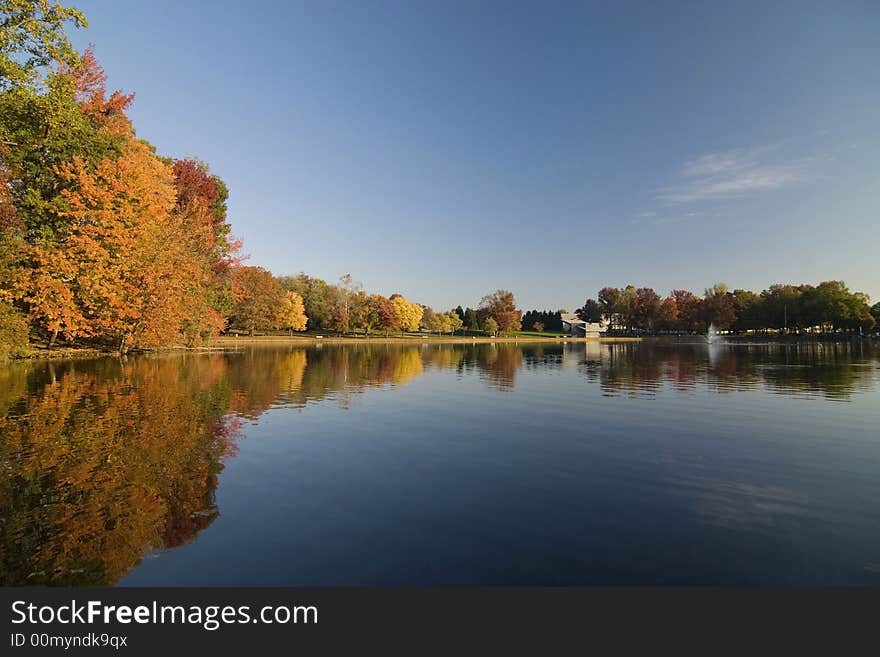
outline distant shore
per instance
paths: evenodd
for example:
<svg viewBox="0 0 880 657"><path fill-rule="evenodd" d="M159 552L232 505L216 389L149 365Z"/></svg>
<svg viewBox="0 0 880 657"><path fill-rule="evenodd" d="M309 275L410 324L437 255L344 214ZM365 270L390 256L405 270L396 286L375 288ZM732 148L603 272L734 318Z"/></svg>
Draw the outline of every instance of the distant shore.
<svg viewBox="0 0 880 657"><path fill-rule="evenodd" d="M565 336L507 336L501 337L471 336L399 335L386 337L381 335L361 336L319 336L306 334L289 336L283 335L253 336L220 336L199 347L178 346L154 350L132 351L130 355L143 354L205 353L215 351L226 351L249 346L276 346L287 345L308 347L322 344L345 345L378 344L478 344L507 343L511 344L585 342L637 342L643 339L638 337L584 338ZM111 348L103 349L91 346L57 346L48 350L45 345L35 344L25 351L8 360L59 360L119 357L117 351Z"/></svg>
<svg viewBox="0 0 880 657"><path fill-rule="evenodd" d="M637 342L643 339L639 337L582 338L569 336L510 336L498 337L476 336L399 335L386 337L381 335L363 336L332 336L318 337L313 335L289 336L221 336L210 341L205 348L227 348L250 345L265 345L288 344L302 345L331 344L442 344L541 343L592 342Z"/></svg>
<svg viewBox="0 0 880 657"><path fill-rule="evenodd" d="M672 344L691 344L700 342L701 335L627 337L623 336L588 338L556 335L540 336L531 334L498 337L478 336L453 336L409 334L388 336L379 335L363 336L320 336L313 334L294 335L263 335L259 336L231 335L217 337L198 347L179 346L131 352L131 355L142 354L173 354L218 352L235 350L246 347L296 346L309 347L323 344L348 345L408 344L413 345L436 344L474 344L599 343L666 342ZM34 344L27 350L7 360L63 360L111 357L118 358L118 353L109 346L105 349L93 346L61 345L48 350L45 345ZM805 335L774 335L760 336L730 335L720 336L723 342L729 343L768 342L787 343L808 342L849 342L860 340L859 336L831 335ZM878 338L865 335L861 340L873 342Z"/></svg>

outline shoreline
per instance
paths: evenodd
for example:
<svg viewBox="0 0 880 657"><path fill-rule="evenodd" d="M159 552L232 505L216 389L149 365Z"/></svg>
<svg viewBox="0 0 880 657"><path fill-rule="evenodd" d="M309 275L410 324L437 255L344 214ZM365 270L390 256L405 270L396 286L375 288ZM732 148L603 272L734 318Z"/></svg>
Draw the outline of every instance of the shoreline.
<svg viewBox="0 0 880 657"><path fill-rule="evenodd" d="M343 337L337 336L320 338L310 335L298 336L222 336L211 340L203 346L197 347L177 346L159 349L147 349L140 351L132 351L127 355L197 354L234 351L245 347L290 346L310 347L324 344L343 345L388 344L482 344L505 343L509 344L587 342L639 342L643 338L637 337L593 338L524 336L520 337L506 337L406 336L353 336ZM77 359L120 358L115 350L84 346L65 346L48 349L37 345L29 348L25 353L7 358L4 362L17 362L39 360L70 360Z"/></svg>
<svg viewBox="0 0 880 657"><path fill-rule="evenodd" d="M310 347L326 344L335 345L348 345L405 344L416 345L437 344L523 344L616 343L658 342L672 344L691 344L695 336L574 337L570 336L513 336L509 337L400 335L396 336L333 336L320 338L314 335L266 335L262 336L220 336L199 347L178 346L129 352L130 356L149 355L197 354L235 351L247 347L295 346ZM45 346L33 345L25 353L0 359L0 363L40 360L80 360L112 357L119 358L119 354L114 350L88 346L63 346L47 350ZM728 344L745 343L752 341L794 344L804 342L849 342L856 341L877 342L873 337L835 336L732 336L722 336Z"/></svg>
<svg viewBox="0 0 880 657"><path fill-rule="evenodd" d="M506 337L444 336L385 336L330 337L318 338L314 336L247 336L233 337L223 336L212 340L206 345L206 349L251 345L291 344L309 346L321 344L461 344L523 343L611 342L637 342L643 339L639 337L587 338L569 337L553 337L523 336Z"/></svg>

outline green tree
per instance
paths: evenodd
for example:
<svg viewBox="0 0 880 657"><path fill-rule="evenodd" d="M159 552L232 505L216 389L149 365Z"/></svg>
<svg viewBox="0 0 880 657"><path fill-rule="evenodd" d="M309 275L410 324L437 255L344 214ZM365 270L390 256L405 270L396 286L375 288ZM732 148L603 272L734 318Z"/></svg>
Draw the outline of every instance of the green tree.
<svg viewBox="0 0 880 657"><path fill-rule="evenodd" d="M45 0L0 0L0 87L0 91L18 87L38 85L41 79L41 72L51 65L76 67L78 57L65 32L65 24L70 23L75 27L86 27L87 23L82 14L74 8Z"/></svg>
<svg viewBox="0 0 880 657"><path fill-rule="evenodd" d="M820 323L818 306L810 307L811 303L804 295L811 296L813 287L809 286L798 286L786 284L776 284L761 292L761 306L757 309L758 315L757 323L765 328L781 330L806 326L813 326Z"/></svg>
<svg viewBox="0 0 880 657"><path fill-rule="evenodd" d="M596 323L601 322L603 314L601 305L595 299L586 299L584 306L577 310L576 313L581 320L591 323Z"/></svg>
<svg viewBox="0 0 880 657"><path fill-rule="evenodd" d="M465 312L465 325L468 330L475 331L479 331L481 327L480 326L479 318L477 313L473 308L468 307Z"/></svg>
<svg viewBox="0 0 880 657"><path fill-rule="evenodd" d="M485 331L494 337L497 333L499 329L499 326L497 322L493 317L489 316L484 320L483 325Z"/></svg>
<svg viewBox="0 0 880 657"><path fill-rule="evenodd" d="M760 319L759 314L762 301L760 296L754 292L737 288L733 293L733 303L735 319L731 327L736 331L754 330L760 328Z"/></svg>
<svg viewBox="0 0 880 657"><path fill-rule="evenodd" d="M286 289L298 293L303 299L305 313L308 318L308 328L312 330L327 330L331 329L334 313L339 302L339 294L337 289L322 279L310 277L302 272L294 276L287 276L279 278L279 283Z"/></svg>
<svg viewBox="0 0 880 657"><path fill-rule="evenodd" d="M615 287L603 287L598 294L598 300L602 313L609 324L609 329L619 325L622 312L622 295L620 290Z"/></svg>

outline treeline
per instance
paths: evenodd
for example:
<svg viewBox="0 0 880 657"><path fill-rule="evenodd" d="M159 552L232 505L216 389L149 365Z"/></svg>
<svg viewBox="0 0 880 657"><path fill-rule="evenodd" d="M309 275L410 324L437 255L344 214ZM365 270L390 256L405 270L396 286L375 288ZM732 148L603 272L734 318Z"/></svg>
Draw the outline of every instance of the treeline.
<svg viewBox="0 0 880 657"><path fill-rule="evenodd" d="M451 335L463 330L491 335L519 330L522 314L516 307L515 297L510 291L498 290L483 297L477 309L459 307L448 311L436 311L429 306L411 301L399 294L393 294L389 297L364 291L359 283L354 282L350 274L343 275L337 284L330 284L319 278L302 273L295 276L283 276L277 279L280 288L301 297L307 328L313 331L326 331L338 334L385 334L420 331ZM261 329L275 328L267 323ZM233 328L239 323L234 321Z"/></svg>
<svg viewBox="0 0 880 657"><path fill-rule="evenodd" d="M197 343L217 333L236 309L237 289L233 275L239 244L232 238L226 215L227 188L206 164L194 159L175 160L160 156L149 142L138 138L126 112L134 95L107 91L105 75L91 49L81 54L74 51L63 30L67 22L83 27L87 22L77 11L46 2L21 0L3 3L0 48L0 352L23 348L30 333L53 345L57 339L84 339L113 344L122 354L131 348Z"/></svg>
<svg viewBox="0 0 880 657"><path fill-rule="evenodd" d="M522 328L527 331L550 332L559 332L563 330L562 321L562 311L532 310L523 314L522 321Z"/></svg>
<svg viewBox="0 0 880 657"><path fill-rule="evenodd" d="M741 289L729 290L727 285L720 283L706 289L701 297L687 290L673 290L669 296L662 298L651 288L630 285L624 288L608 287L601 289L595 299L591 298L576 312L585 321L606 321L611 332L649 332L704 333L711 324L718 329L735 333L780 331L793 333L864 332L874 328L880 318L880 302L870 308L868 295L861 292L851 292L843 281L826 281L815 286L807 284L796 285L782 284L773 285L759 293Z"/></svg>
<svg viewBox="0 0 880 657"><path fill-rule="evenodd" d="M0 26L0 356L25 349L32 338L53 347L59 339L111 345L122 354L132 349L200 344L226 329L248 332L313 330L364 334L421 331L452 334L466 327L492 334L519 329L520 316L511 293L500 290L486 297L477 309L438 312L393 293L390 297L366 293L346 274L336 286L304 274L279 278L263 268L241 265L240 243L231 236L227 215L227 186L201 160L163 158L150 143L138 137L126 113L134 95L107 91L106 78L92 50L77 54L65 34L65 25L86 26L85 18L74 9L40 0L3 2Z"/></svg>

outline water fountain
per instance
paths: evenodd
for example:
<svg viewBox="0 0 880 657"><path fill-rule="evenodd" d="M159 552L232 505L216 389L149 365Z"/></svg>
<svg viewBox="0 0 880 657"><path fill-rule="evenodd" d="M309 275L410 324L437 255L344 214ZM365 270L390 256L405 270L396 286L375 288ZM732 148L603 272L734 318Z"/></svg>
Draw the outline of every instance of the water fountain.
<svg viewBox="0 0 880 657"><path fill-rule="evenodd" d="M722 340L721 336L718 333L714 323L710 323L707 333L706 338L706 342L711 345L718 342Z"/></svg>

